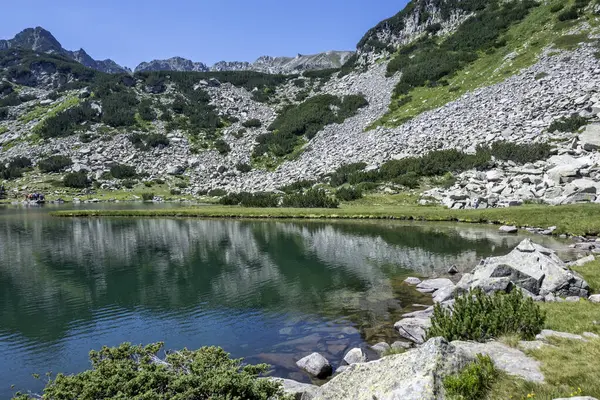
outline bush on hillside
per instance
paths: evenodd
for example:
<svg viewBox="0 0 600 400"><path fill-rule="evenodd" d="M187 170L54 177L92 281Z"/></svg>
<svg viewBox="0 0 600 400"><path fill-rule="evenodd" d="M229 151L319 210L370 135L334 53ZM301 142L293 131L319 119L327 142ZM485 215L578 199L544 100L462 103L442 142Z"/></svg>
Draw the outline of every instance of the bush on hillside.
<svg viewBox="0 0 600 400"><path fill-rule="evenodd" d="M22 176L22 169L10 166L6 166L4 162L0 162L0 180L11 180L19 178Z"/></svg>
<svg viewBox="0 0 600 400"><path fill-rule="evenodd" d="M54 155L39 161L38 166L41 172L48 173L62 172L66 168L72 165L72 161L69 157L62 155Z"/></svg>
<svg viewBox="0 0 600 400"><path fill-rule="evenodd" d="M147 150L151 148L162 147L167 147L170 143L170 142L166 135L158 133L143 134L137 133L133 133L129 138L134 147L138 149L143 151Z"/></svg>
<svg viewBox="0 0 600 400"><path fill-rule="evenodd" d="M186 349L175 352L168 352L163 361L156 356L163 347L163 343L157 343L146 346L136 346L125 343L113 348L104 347L99 351L90 351L91 369L78 374L68 375L59 374L48 381L43 393L44 398L57 399L93 398L98 399L232 399L263 400L270 398L291 399L282 392L281 384L273 380L258 378L269 370L269 366L264 364L254 365L244 364L242 359L231 359L223 349L215 347L205 347L192 351ZM17 394L15 400L28 400L34 398L27 395Z"/></svg>
<svg viewBox="0 0 600 400"><path fill-rule="evenodd" d="M154 121L157 117L156 113L152 107L152 101L148 99L143 99L139 104L138 109L138 113L141 119L145 121Z"/></svg>
<svg viewBox="0 0 600 400"><path fill-rule="evenodd" d="M556 13L562 10L565 6L565 4L561 2L555 4L550 7L550 10L552 13Z"/></svg>
<svg viewBox="0 0 600 400"><path fill-rule="evenodd" d="M359 163L345 164L339 167L335 172L331 174L330 179L330 184L335 187L340 186L347 182L348 182L349 176L363 170L366 166L366 163L362 162L357 162Z"/></svg>
<svg viewBox="0 0 600 400"><path fill-rule="evenodd" d="M342 201L353 201L359 199L363 197L363 194L361 190L353 187L343 187L339 189L335 192L335 194L336 198Z"/></svg>
<svg viewBox="0 0 600 400"><path fill-rule="evenodd" d="M283 207L300 208L336 208L340 205L336 199L329 197L325 191L321 189L310 189L303 193L295 193L284 196L282 204Z"/></svg>
<svg viewBox="0 0 600 400"><path fill-rule="evenodd" d="M588 120L576 113L574 113L569 117L564 117L559 119L552 122L548 129L549 132L553 132L557 131L564 132L576 132L580 128L588 123Z"/></svg>
<svg viewBox="0 0 600 400"><path fill-rule="evenodd" d="M63 184L65 187L76 188L80 189L81 188L85 188L89 186L91 182L88 178L87 174L84 170L79 172L69 173L64 176L63 180Z"/></svg>
<svg viewBox="0 0 600 400"><path fill-rule="evenodd" d="M292 152L303 136L311 140L316 134L326 126L333 123L341 123L347 118L356 114L358 110L368 104L367 100L361 95L350 95L342 98L327 94L315 96L297 105L291 105L280 111L276 119L267 129L273 133L259 135L256 140L257 144L253 152L253 156L261 156L269 152L279 158Z"/></svg>
<svg viewBox="0 0 600 400"><path fill-rule="evenodd" d="M278 195L271 193L257 192L259 193L240 192L242 193L230 193L220 198L219 203L225 205L240 205L244 207L251 207L272 208L278 206L280 197Z"/></svg>
<svg viewBox="0 0 600 400"><path fill-rule="evenodd" d="M484 399L491 388L493 382L497 379L498 373L491 358L486 355L477 354L476 359L470 363L458 374L448 376L443 379L443 385L448 398L466 400L477 400Z"/></svg>
<svg viewBox="0 0 600 400"><path fill-rule="evenodd" d="M42 138L48 138L63 137L71 135L75 133L82 123L89 122L98 122L98 111L94 109L89 101L87 101L48 118L40 125L39 133Z"/></svg>
<svg viewBox="0 0 600 400"><path fill-rule="evenodd" d="M239 172L244 173L250 172L252 169L252 167L247 163L241 163L241 162L236 164L236 168Z"/></svg>
<svg viewBox="0 0 600 400"><path fill-rule="evenodd" d="M284 186L278 188L278 191L279 190L287 194L298 192L302 192L305 188L306 189L313 187L316 183L316 180L300 180Z"/></svg>
<svg viewBox="0 0 600 400"><path fill-rule="evenodd" d="M125 127L134 125L136 122L135 120L136 108L139 102L135 94L130 91L124 91L112 93L102 99L102 122L113 127Z"/></svg>
<svg viewBox="0 0 600 400"><path fill-rule="evenodd" d="M510 161L514 161L515 163L522 164L529 163L549 158L552 152L552 147L546 143L534 143L526 145L521 145L514 143L501 141L503 142L496 142L492 144L490 149L491 155L501 160Z"/></svg>
<svg viewBox="0 0 600 400"><path fill-rule="evenodd" d="M492 295L488 295L479 290L471 291L457 297L452 312L439 304L435 305L432 320L432 326L427 332L427 337L431 338L440 336L445 338L449 341L458 340L470 340L482 342L508 334L515 334L524 340L533 340L543 327L545 320L545 315L538 305L530 298L525 298L520 289L515 289L508 294L497 292Z"/></svg>
<svg viewBox="0 0 600 400"><path fill-rule="evenodd" d="M19 156L10 160L9 165L9 167L14 168L23 169L30 168L32 165L32 160L26 157L20 156Z"/></svg>
<svg viewBox="0 0 600 400"><path fill-rule="evenodd" d="M242 123L242 126L246 128L258 128L262 126L262 122L258 119L254 118L246 121Z"/></svg>
<svg viewBox="0 0 600 400"><path fill-rule="evenodd" d="M142 198L144 202L154 201L153 200L155 196L156 195L152 192L144 192L146 193L142 193Z"/></svg>
<svg viewBox="0 0 600 400"><path fill-rule="evenodd" d="M110 173L114 179L122 179L133 178L137 176L136 169L132 166L121 164L116 164L110 168Z"/></svg>
<svg viewBox="0 0 600 400"><path fill-rule="evenodd" d="M557 19L562 22L564 21L568 21L575 20L579 18L579 14L578 10L574 7L572 7L568 9L563 11L557 15Z"/></svg>
<svg viewBox="0 0 600 400"><path fill-rule="evenodd" d="M219 139L214 142L215 149L221 154L224 155L230 152L231 148L229 144L223 140Z"/></svg>
<svg viewBox="0 0 600 400"><path fill-rule="evenodd" d="M0 110L0 121L2 121L8 119L9 114L8 112L8 108L6 107L1 107Z"/></svg>

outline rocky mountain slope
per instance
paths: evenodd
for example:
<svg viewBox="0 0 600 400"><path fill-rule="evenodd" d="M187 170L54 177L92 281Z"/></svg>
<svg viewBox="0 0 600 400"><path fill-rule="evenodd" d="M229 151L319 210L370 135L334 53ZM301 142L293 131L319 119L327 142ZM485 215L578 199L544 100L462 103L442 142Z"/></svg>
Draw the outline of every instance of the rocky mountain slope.
<svg viewBox="0 0 600 400"><path fill-rule="evenodd" d="M165 60L156 60L141 63L135 68L135 72L158 71L194 71L198 72L219 71L254 71L273 74L292 74L310 70L315 70L339 68L355 53L350 51L329 51L313 55L303 55L299 54L295 57L279 57L263 56L258 58L254 63L235 61L231 62L225 61L219 61L209 68L206 64L199 62L195 62L179 57L175 57Z"/></svg>
<svg viewBox="0 0 600 400"><path fill-rule="evenodd" d="M7 40L0 40L0 51L13 48L21 48L40 53L46 53L63 55L80 63L89 68L108 73L121 73L130 71L128 69L120 66L112 60L95 60L82 49L75 51L69 51L63 48L56 38L48 31L39 26L35 28L29 28L25 29L16 35L13 39Z"/></svg>
<svg viewBox="0 0 600 400"><path fill-rule="evenodd" d="M392 161L453 149L468 155L497 142L515 144L522 150L537 144L550 143L551 153L526 162L494 155L476 169L452 170L450 185L426 193L422 202L441 202L452 207L508 205L525 201L542 201L554 204L581 201L596 201L600 188L598 121L600 76L598 61L598 5L589 1L537 3L525 0L487 6L487 1L414 0L405 10L369 31L358 45L358 52L337 69L310 71L284 76L248 71L229 71L223 63L217 71L172 74L150 71L108 76L86 72L62 60L37 58L4 50L0 63L5 81L0 89L0 133L1 157L8 161L19 156L30 157L35 164L51 155L62 154L73 162L62 171L84 171L105 189L122 187L122 181L107 172L116 164L132 165L143 176L138 180L162 178L171 186L184 179L184 193L197 193L215 189L264 191L309 178L330 183L329 176L342 165L361 162L359 176L376 187L401 188L404 181L385 182L371 177ZM258 60L262 63L276 63L275 59ZM180 65L194 65L178 59Z"/></svg>

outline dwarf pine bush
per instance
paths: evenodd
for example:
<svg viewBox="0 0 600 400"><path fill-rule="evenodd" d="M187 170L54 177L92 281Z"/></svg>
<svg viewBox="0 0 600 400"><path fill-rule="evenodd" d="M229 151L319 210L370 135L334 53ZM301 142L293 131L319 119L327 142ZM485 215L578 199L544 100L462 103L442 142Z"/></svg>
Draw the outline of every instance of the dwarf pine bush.
<svg viewBox="0 0 600 400"><path fill-rule="evenodd" d="M291 400L284 394L279 382L267 379L257 379L269 369L267 364L249 365L243 364L241 359L231 359L223 349L216 347L204 347L195 351L185 350L168 353L163 361L157 355L164 343L157 343L146 346L136 346L126 343L114 348L104 347L99 351L90 351L91 369L78 374L70 375L59 374L49 380L44 390L43 399L168 399L173 400L196 399L232 399L265 400L272 398ZM27 400L35 398L22 394L16 394L14 400Z"/></svg>
<svg viewBox="0 0 600 400"><path fill-rule="evenodd" d="M520 290L516 289L508 294L498 292L492 295L487 295L479 290L474 290L457 297L453 309L449 310L437 304L435 305L431 328L427 331L427 338L440 337L445 337L448 341L459 340L471 340L481 342L507 334L516 334L524 340L531 340L541 331L545 321L545 314L531 298L525 298Z"/></svg>

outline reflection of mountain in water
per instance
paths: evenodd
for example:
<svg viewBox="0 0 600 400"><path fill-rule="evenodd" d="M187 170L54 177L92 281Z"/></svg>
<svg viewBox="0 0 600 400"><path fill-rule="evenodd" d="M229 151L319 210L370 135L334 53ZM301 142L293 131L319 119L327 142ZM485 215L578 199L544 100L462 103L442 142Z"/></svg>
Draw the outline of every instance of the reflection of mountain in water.
<svg viewBox="0 0 600 400"><path fill-rule="evenodd" d="M518 241L517 237L500 237L485 230L473 231L465 238L462 228L437 229L391 223L308 223L157 219L81 219L75 220L13 218L0 220L0 327L39 339L58 339L71 321L92 319L94 311L103 307L116 306L131 310L137 308L180 314L199 306L213 308L259 309L286 312L321 313L325 307L334 312L347 306L354 293L364 299L391 299L394 295L389 278L407 268L427 275L450 264L472 267L482 256L507 250ZM366 307L370 303L354 299L355 307Z"/></svg>

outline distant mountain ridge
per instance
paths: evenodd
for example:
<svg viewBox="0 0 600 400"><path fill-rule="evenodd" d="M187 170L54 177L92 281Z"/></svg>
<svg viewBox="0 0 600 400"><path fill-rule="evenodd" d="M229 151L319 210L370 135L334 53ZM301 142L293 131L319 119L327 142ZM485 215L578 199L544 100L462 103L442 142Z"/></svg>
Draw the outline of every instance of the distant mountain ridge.
<svg viewBox="0 0 600 400"><path fill-rule="evenodd" d="M127 73L131 72L129 69L121 66L111 59L101 60L95 60L82 49L75 51L71 51L64 49L58 40L48 31L41 27L28 28L15 35L14 39L6 40L0 40L0 50L4 50L12 48L21 48L42 53L58 54L63 55L76 61L87 67L106 73Z"/></svg>
<svg viewBox="0 0 600 400"><path fill-rule="evenodd" d="M163 60L155 60L140 63L133 72L162 71L186 71L197 72L220 71L244 71L248 70L274 74L288 74L311 70L317 70L341 67L355 52L351 51L328 51L312 55L303 55L299 54L295 57L283 57L261 56L253 63L237 61L220 61L210 67L203 62L196 62L180 57L174 57ZM48 31L41 27L24 29L13 38L8 40L0 40L0 51L12 48L21 48L42 53L59 54L74 60L87 67L106 73L132 73L129 68L121 66L111 59L101 60L95 60L83 49L72 51L64 49L59 41Z"/></svg>
<svg viewBox="0 0 600 400"><path fill-rule="evenodd" d="M209 68L206 64L199 62L194 62L190 60L179 57L175 57L164 60L155 60L148 62L143 62L135 68L134 72L157 71L197 71L201 72L216 71L240 71L249 70L266 73L277 74L287 74L300 72L308 70L314 70L334 68L339 68L351 57L355 54L353 51L329 51L312 55L303 55L299 54L295 57L281 57L261 56L253 63L237 61L230 62L226 61L219 61Z"/></svg>

